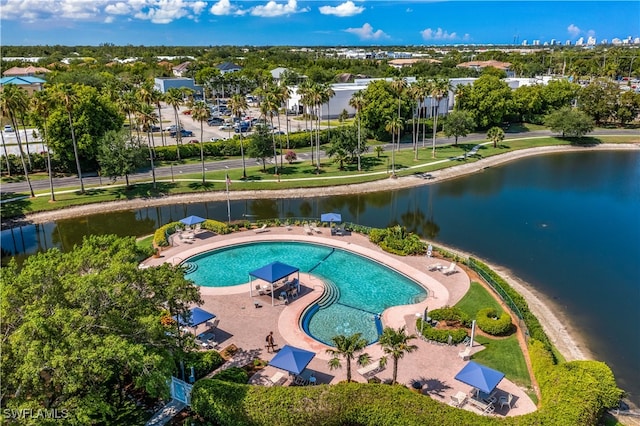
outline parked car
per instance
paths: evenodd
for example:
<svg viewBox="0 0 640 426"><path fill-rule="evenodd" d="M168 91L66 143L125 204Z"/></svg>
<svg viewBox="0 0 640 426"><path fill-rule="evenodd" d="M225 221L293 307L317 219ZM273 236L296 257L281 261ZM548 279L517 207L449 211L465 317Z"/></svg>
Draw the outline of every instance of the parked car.
<svg viewBox="0 0 640 426"><path fill-rule="evenodd" d="M220 125L221 125L225 122L224 121L222 118L214 117L212 118L210 118L207 122L209 126Z"/></svg>
<svg viewBox="0 0 640 426"><path fill-rule="evenodd" d="M170 132L174 132L175 134L177 127L174 123L173 125L171 125L164 129L165 131Z"/></svg>
<svg viewBox="0 0 640 426"><path fill-rule="evenodd" d="M229 130L233 129L233 126L232 126L228 124L224 124L224 125L219 126L219 130Z"/></svg>
<svg viewBox="0 0 640 426"><path fill-rule="evenodd" d="M250 130L250 126L244 123L234 128L235 133L244 133L249 131Z"/></svg>
<svg viewBox="0 0 640 426"><path fill-rule="evenodd" d="M11 125L5 125L3 129L3 131L9 133L7 132L12 132L14 131Z"/></svg>
<svg viewBox="0 0 640 426"><path fill-rule="evenodd" d="M180 132L181 137L193 137L194 135L195 134L191 131L183 129L181 129ZM177 132L175 131L169 133L171 137L175 137L177 136Z"/></svg>

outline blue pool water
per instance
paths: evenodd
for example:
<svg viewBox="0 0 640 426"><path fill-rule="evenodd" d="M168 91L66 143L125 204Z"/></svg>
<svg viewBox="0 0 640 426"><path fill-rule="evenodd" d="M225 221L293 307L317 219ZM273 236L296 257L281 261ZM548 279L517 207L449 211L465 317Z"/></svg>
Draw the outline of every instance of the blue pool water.
<svg viewBox="0 0 640 426"><path fill-rule="evenodd" d="M341 334L348 335L360 332L369 343L377 341L380 329L375 316L389 307L419 302L428 296L426 290L411 279L379 263L350 252L317 244L294 242L261 242L233 246L208 252L189 258L188 263L198 267L191 267L187 277L202 286L231 286L249 282L249 272L275 261L280 261L299 268L301 272L309 272L331 285L331 293L335 295L326 302L319 301L318 306L308 310L302 320L305 331L314 338L329 345L332 337Z"/></svg>

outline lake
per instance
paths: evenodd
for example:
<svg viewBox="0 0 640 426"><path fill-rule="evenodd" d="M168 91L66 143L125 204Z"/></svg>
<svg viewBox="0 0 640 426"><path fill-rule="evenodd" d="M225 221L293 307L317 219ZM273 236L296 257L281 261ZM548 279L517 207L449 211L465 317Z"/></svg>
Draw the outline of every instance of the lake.
<svg viewBox="0 0 640 426"><path fill-rule="evenodd" d="M634 403L640 406L640 377L637 366L640 355L640 161L640 153L624 151L561 153L524 159L453 180L420 187L385 192L299 199L231 201L231 219L262 219L280 217L318 217L325 212L340 212L344 220L374 227L385 227L399 224L424 237L472 253L481 258L504 267L555 302L586 338L589 350L612 368L621 387L629 392ZM158 226L193 214L223 221L227 219L226 202L155 207L96 215L2 231L2 256L13 255L22 256L52 247L68 249L81 242L83 235L110 233L141 236L152 233Z"/></svg>

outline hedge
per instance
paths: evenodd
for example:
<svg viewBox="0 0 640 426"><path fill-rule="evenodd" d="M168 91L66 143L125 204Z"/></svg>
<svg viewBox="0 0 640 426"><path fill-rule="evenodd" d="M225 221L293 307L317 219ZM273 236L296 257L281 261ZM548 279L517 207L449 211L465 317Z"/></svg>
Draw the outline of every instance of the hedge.
<svg viewBox="0 0 640 426"><path fill-rule="evenodd" d="M429 317L433 320L441 321L445 321L449 325L455 325L459 324L465 327L469 327L471 324L471 320L469 316L463 311L459 308L455 307L445 306L442 308L433 310L428 312Z"/></svg>
<svg viewBox="0 0 640 426"><path fill-rule="evenodd" d="M511 299L519 311L531 337L544 344L546 348L550 350L552 345L549 339L535 315L531 312L525 299L517 292L503 279L489 267L476 259L469 258L469 265L474 269L480 270L501 287L504 291Z"/></svg>
<svg viewBox="0 0 640 426"><path fill-rule="evenodd" d="M243 384L247 384L249 379L248 373L243 369L239 367L230 367L220 372L213 376L213 379L221 380L222 381Z"/></svg>
<svg viewBox="0 0 640 426"><path fill-rule="evenodd" d="M194 367L196 380L203 378L205 376L222 365L225 361L217 351L196 351L187 353L184 364L187 368Z"/></svg>
<svg viewBox="0 0 640 426"><path fill-rule="evenodd" d="M183 223L176 221L164 225L157 229L154 234L153 243L155 247L165 247L169 245L168 237L173 234L176 230L185 228ZM208 230L221 235L231 232L227 224L218 221L207 219L201 224L201 228Z"/></svg>
<svg viewBox="0 0 640 426"><path fill-rule="evenodd" d="M485 308L478 311L476 320L478 327L483 331L489 334L498 336L507 334L512 331L513 327L510 316L506 311L499 314L495 308Z"/></svg>
<svg viewBox="0 0 640 426"><path fill-rule="evenodd" d="M419 318L416 321L416 328L422 335L426 339L442 343L449 343L449 336L451 336L452 342L454 344L461 343L467 336L467 331L461 328L455 329L438 329L434 328L428 323Z"/></svg>
<svg viewBox="0 0 640 426"><path fill-rule="evenodd" d="M385 229L371 229L369 232L369 238L371 242L378 245L385 251L402 256L411 255L415 255L424 253L426 249L425 245L416 234L408 233L405 227L397 225L393 227Z"/></svg>

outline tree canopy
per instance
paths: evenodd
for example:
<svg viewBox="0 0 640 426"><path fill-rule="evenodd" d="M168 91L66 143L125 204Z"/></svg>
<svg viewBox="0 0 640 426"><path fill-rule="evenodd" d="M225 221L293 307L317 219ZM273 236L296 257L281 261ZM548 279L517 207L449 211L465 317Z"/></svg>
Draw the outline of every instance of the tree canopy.
<svg viewBox="0 0 640 426"><path fill-rule="evenodd" d="M165 321L168 316L186 312L189 305L200 300L198 288L184 278L182 269L165 264L157 268L139 269L138 262L143 255L132 238L119 238L115 236L92 236L68 253L62 253L56 249L30 256L21 268L14 260L0 271L3 284L1 288L2 342L1 390L5 407L17 409L49 409L68 410L67 423L75 425L128 423L120 417L130 409L134 395L167 396L168 392L166 381L176 368L175 360L181 356L184 343L177 332L177 326Z"/></svg>

